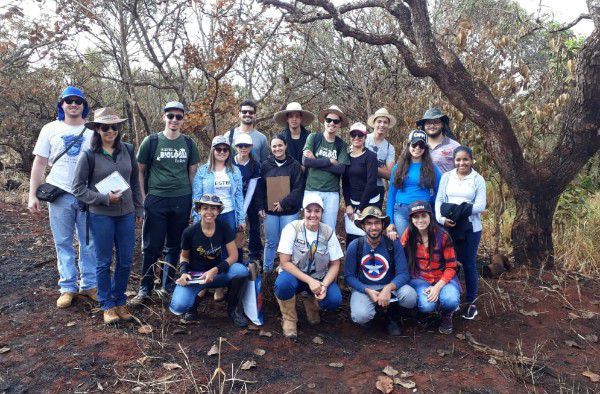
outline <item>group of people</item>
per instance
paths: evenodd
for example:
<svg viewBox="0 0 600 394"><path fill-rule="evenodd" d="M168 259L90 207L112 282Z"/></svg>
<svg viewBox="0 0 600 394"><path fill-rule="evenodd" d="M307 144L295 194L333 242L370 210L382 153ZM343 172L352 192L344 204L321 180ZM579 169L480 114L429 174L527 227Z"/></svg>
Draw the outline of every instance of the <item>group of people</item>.
<svg viewBox="0 0 600 394"><path fill-rule="evenodd" d="M98 301L106 324L134 318L125 305L138 306L150 297L154 287L156 262L163 259L160 295L170 298L169 311L190 320L197 319L198 296L213 287L215 301L227 300L227 314L238 328L248 324L241 305L241 295L249 276L247 261L257 261L267 275L278 265L274 291L281 311L284 336L297 337L296 297L302 298L309 324L320 322L320 309L337 309L343 301L338 281L341 269L350 292L351 319L368 328L379 314L385 318L388 334L402 335L402 316L412 316L421 326L433 325L432 312L440 312L439 332L452 333L454 313L459 309L462 289L457 272L463 267L466 287L464 318L473 319L477 314L477 282L476 257L482 230L481 216L486 204L485 180L473 168L473 151L452 139L448 117L437 108L428 109L407 138L396 161L395 147L386 140L397 119L383 107L368 118L367 126L359 122L349 126L349 143L341 138L340 131L351 124L341 108L332 105L315 115L293 101L272 117L284 129L270 140L255 128L257 106L250 99L239 104L239 125L213 138L209 154L203 165L195 141L181 132L186 113L184 105L173 100L163 107L164 130L146 137L135 154L133 146L121 140L123 125L127 120L108 107L94 111L93 121L85 121L90 108L81 89L66 87L57 102L58 119L44 126L35 145L28 206L33 213L41 212L41 201L47 201L57 257L60 293L56 307L67 308L77 293ZM135 248L135 222L142 222L142 279L137 295L128 301L125 295ZM345 203L342 213L346 237L345 253L336 235L341 195ZM307 129L317 117L325 131L315 133ZM78 265L72 239L76 233L79 247ZM249 256L245 261L242 247L247 235ZM264 248L261 239L261 222L264 229ZM44 183L47 164L52 166Z"/></svg>

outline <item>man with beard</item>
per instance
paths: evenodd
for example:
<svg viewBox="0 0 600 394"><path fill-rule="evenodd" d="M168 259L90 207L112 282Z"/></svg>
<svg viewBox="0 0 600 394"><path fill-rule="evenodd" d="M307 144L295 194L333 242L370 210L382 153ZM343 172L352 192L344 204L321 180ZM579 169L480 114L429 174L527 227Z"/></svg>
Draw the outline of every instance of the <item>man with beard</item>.
<svg viewBox="0 0 600 394"><path fill-rule="evenodd" d="M419 128L425 131L428 137L427 142L430 149L431 158L434 164L438 166L443 174L455 168L454 164L453 151L461 144L451 138L454 137L449 127L449 119L447 115L443 114L440 108L432 107L425 112L422 119L419 119L416 123Z"/></svg>
<svg viewBox="0 0 600 394"><path fill-rule="evenodd" d="M239 126L231 129L225 133L225 137L229 140L230 146L234 146L235 137L240 133L246 133L252 138L252 147L251 154L255 161L261 164L266 161L269 155L269 145L266 136L262 133L254 128L257 106L252 100L245 100L240 105L239 116L240 122ZM262 244L260 236L260 223L257 204L252 203L248 208L247 212L249 232L249 259L259 261L262 259ZM244 256L239 256L241 262Z"/></svg>
<svg viewBox="0 0 600 394"><path fill-rule="evenodd" d="M397 336L403 334L401 323L401 314L415 307L417 296L413 288L408 285L410 278L403 249L398 240L392 241L382 234L384 228L388 225L390 220L377 206L367 206L355 220L355 224L364 230L366 235L351 242L347 249L345 265L345 281L352 289L350 303L351 317L354 322L364 327L368 327L378 311L384 313L386 318L386 327L389 335Z"/></svg>

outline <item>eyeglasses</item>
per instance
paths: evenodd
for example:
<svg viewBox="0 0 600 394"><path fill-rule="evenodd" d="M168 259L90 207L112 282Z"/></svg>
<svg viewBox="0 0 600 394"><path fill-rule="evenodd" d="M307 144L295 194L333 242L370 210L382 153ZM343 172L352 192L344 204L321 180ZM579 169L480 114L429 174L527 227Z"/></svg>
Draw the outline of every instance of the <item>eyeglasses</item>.
<svg viewBox="0 0 600 394"><path fill-rule="evenodd" d="M351 132L350 133L350 138L357 139L355 138L361 139L365 137L365 134L358 132L353 131Z"/></svg>
<svg viewBox="0 0 600 394"><path fill-rule="evenodd" d="M332 123L336 124L336 125L341 123L343 121L340 119L333 119L326 117L324 118L326 119L324 119L326 123Z"/></svg>
<svg viewBox="0 0 600 394"><path fill-rule="evenodd" d="M84 100L78 97L68 97L63 100L66 104L70 105L74 103L74 104L78 105L82 105L84 101Z"/></svg>
<svg viewBox="0 0 600 394"><path fill-rule="evenodd" d="M424 149L422 150L426 149L426 145L425 144L421 142L418 142L414 144L411 144L411 146L414 150L415 148Z"/></svg>
<svg viewBox="0 0 600 394"><path fill-rule="evenodd" d="M230 147L215 147L214 150L215 152L220 153L225 153L230 151L229 148Z"/></svg>
<svg viewBox="0 0 600 394"><path fill-rule="evenodd" d="M254 115L255 113L255 111L251 110L240 110L240 112L244 115Z"/></svg>
<svg viewBox="0 0 600 394"><path fill-rule="evenodd" d="M241 143L243 144L238 144L235 146L241 149L249 148L253 146L249 144L245 144Z"/></svg>
<svg viewBox="0 0 600 394"><path fill-rule="evenodd" d="M169 120L173 120L171 119L176 118L178 120L182 120L184 117L184 115L180 114L167 113L166 116Z"/></svg>
<svg viewBox="0 0 600 394"><path fill-rule="evenodd" d="M201 197L200 201L205 202L210 202L221 203L220 197L216 195L206 194Z"/></svg>
<svg viewBox="0 0 600 394"><path fill-rule="evenodd" d="M121 125L119 124L105 124L101 126L100 125L100 130L105 133L109 132L111 129L117 132L119 132L121 129Z"/></svg>

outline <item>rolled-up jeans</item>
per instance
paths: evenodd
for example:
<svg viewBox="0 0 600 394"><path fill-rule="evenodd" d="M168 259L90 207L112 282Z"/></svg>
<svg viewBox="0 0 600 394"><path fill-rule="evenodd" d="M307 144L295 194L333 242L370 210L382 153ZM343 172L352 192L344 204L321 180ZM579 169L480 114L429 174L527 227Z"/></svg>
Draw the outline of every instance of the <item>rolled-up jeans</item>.
<svg viewBox="0 0 600 394"><path fill-rule="evenodd" d="M339 192L331 192L309 191L305 191L304 196L308 195L313 194L320 196L323 201L323 212L321 221L327 225L335 231L336 227L337 218L340 206L340 197Z"/></svg>

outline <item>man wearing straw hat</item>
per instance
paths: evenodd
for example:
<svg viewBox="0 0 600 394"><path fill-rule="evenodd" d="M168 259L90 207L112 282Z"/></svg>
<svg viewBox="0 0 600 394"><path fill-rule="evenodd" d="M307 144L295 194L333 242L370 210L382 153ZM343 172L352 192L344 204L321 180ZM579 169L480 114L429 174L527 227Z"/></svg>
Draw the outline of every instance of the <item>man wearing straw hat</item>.
<svg viewBox="0 0 600 394"><path fill-rule="evenodd" d="M287 154L302 164L303 149L310 132L306 127L310 125L315 120L315 115L312 113L303 109L300 103L296 102L290 102L285 109L274 114L273 119L276 123L284 128L280 134L286 143L287 147Z"/></svg>
<svg viewBox="0 0 600 394"><path fill-rule="evenodd" d="M350 159L347 150L347 144L337 134L342 128L350 125L347 117L338 106L333 105L319 113L319 119L324 125L325 129L323 133L313 133L308 136L304 149L302 163L307 169L307 179L305 191L305 196L313 194L319 195L324 202L322 219L324 223L335 230L339 207L340 177L344 173L346 166L350 164Z"/></svg>
<svg viewBox="0 0 600 394"><path fill-rule="evenodd" d="M367 119L367 124L373 128L373 132L367 136L365 146L370 150L376 153L378 162L378 173L377 186L381 201L383 201L385 193L385 180L389 180L392 169L395 163L395 147L386 139L388 131L396 124L396 119L393 115L389 114L386 108L380 108Z"/></svg>

